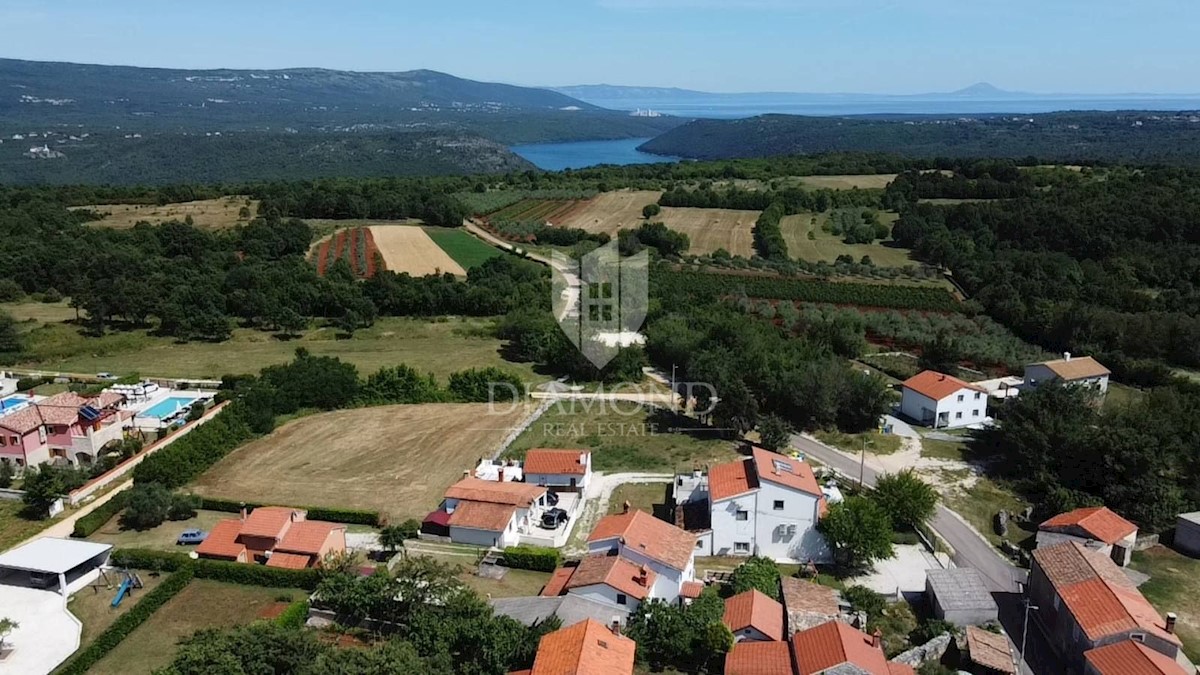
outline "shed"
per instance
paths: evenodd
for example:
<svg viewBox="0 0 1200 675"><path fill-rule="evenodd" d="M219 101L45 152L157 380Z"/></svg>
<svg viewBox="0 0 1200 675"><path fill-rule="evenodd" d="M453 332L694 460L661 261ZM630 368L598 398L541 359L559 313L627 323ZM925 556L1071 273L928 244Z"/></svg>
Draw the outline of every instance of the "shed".
<svg viewBox="0 0 1200 675"><path fill-rule="evenodd" d="M71 586L108 563L113 545L79 540L43 537L0 554L0 577L6 582L24 586L47 587L56 588L64 596L68 596ZM39 583L39 577L57 577L57 582Z"/></svg>
<svg viewBox="0 0 1200 675"><path fill-rule="evenodd" d="M937 618L962 626L983 624L997 619L998 608L982 576L977 570L970 568L951 568L927 570L926 591Z"/></svg>
<svg viewBox="0 0 1200 675"><path fill-rule="evenodd" d="M1200 511L1178 515L1174 538L1174 547L1181 552L1194 557L1200 557Z"/></svg>

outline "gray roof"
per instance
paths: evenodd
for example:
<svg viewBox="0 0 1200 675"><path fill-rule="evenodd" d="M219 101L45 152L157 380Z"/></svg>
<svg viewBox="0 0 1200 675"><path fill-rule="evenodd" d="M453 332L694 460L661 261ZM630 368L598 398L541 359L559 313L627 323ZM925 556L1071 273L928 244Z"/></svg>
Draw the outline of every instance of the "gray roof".
<svg viewBox="0 0 1200 675"><path fill-rule="evenodd" d="M80 540L48 537L43 537L8 551L0 555L0 568L6 568L26 571L62 574L107 554L113 547L112 545ZM105 561L96 560L97 566Z"/></svg>
<svg viewBox="0 0 1200 675"><path fill-rule="evenodd" d="M507 616L527 626L544 621L555 614L561 620L562 626L566 627L590 618L608 626L614 619L624 625L627 621L629 612L627 608L584 598L573 594L563 596L553 597L530 596L492 599L491 604L496 613Z"/></svg>
<svg viewBox="0 0 1200 675"><path fill-rule="evenodd" d="M1179 514L1178 519L1189 522L1193 524L1200 525L1200 511L1196 511L1198 512L1194 512Z"/></svg>
<svg viewBox="0 0 1200 675"><path fill-rule="evenodd" d="M927 570L928 585L943 610L989 609L996 612L997 606L980 573L973 568L953 568L949 569L933 569Z"/></svg>

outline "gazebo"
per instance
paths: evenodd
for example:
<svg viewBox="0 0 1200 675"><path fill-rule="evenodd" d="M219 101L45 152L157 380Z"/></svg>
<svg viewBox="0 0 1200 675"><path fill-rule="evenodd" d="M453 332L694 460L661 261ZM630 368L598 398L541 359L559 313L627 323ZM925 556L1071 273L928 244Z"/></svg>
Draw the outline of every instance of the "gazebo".
<svg viewBox="0 0 1200 675"><path fill-rule="evenodd" d="M108 544L61 538L43 537L0 554L0 583L8 582L7 578L12 571L25 574L17 585L34 585L32 574L57 576L57 591L66 598L70 585L107 564L113 546Z"/></svg>

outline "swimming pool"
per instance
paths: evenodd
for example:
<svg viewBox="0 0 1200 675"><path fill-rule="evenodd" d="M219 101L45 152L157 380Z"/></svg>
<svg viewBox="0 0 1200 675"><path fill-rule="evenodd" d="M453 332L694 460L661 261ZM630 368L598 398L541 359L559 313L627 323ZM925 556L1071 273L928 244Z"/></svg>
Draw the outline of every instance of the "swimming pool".
<svg viewBox="0 0 1200 675"><path fill-rule="evenodd" d="M0 399L0 415L8 414L24 407L32 401L32 397L25 394L14 394L7 397Z"/></svg>
<svg viewBox="0 0 1200 675"><path fill-rule="evenodd" d="M186 410L194 402L199 399L192 397L175 396L169 397L146 409L139 413L143 416L157 418L161 420L172 416L182 410Z"/></svg>

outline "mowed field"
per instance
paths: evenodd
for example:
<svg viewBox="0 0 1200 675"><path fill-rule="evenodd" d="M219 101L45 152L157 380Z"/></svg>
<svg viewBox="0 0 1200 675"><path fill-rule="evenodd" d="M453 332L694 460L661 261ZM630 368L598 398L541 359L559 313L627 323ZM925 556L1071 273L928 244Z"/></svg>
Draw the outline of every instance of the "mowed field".
<svg viewBox="0 0 1200 675"><path fill-rule="evenodd" d="M659 215L651 219L665 224L668 228L686 234L690 241L688 253L700 255L709 254L721 248L734 255L750 257L754 254L752 230L761 212L742 210L664 207Z"/></svg>
<svg viewBox="0 0 1200 675"><path fill-rule="evenodd" d="M394 523L409 518L421 518L440 504L445 488L460 478L464 470L473 468L480 457L490 455L527 413L526 409L492 411L487 404L431 404L387 406L338 411L305 417L285 425L268 436L237 449L204 474L193 487L199 495L286 505L336 507L384 511Z"/></svg>
<svg viewBox="0 0 1200 675"><path fill-rule="evenodd" d="M855 188L862 189L882 189L895 180L898 174L878 174L874 175L839 175L817 176L804 176L800 178L801 184L805 187L812 189L850 190Z"/></svg>
<svg viewBox="0 0 1200 675"><path fill-rule="evenodd" d="M146 204L112 204L83 206L74 208L90 210L106 215L102 220L94 221L93 225L120 229L131 228L139 222L145 221L156 224L173 220L184 221L190 215L195 226L204 229L221 229L248 222L250 218L239 218L239 211L244 207L248 208L252 218L257 212L258 202L243 196L230 196L213 199L162 205Z"/></svg>
<svg viewBox="0 0 1200 675"><path fill-rule="evenodd" d="M617 191L603 193L574 208L568 217L554 224L568 228L577 228L592 232L614 235L621 229L634 229L642 222L642 210L647 204L657 203L662 193L658 191Z"/></svg>
<svg viewBox="0 0 1200 675"><path fill-rule="evenodd" d="M376 246L383 258L387 269L400 273L407 273L413 276L424 276L432 274L450 273L462 276L466 276L466 270L445 252L421 227L405 227L372 225L370 230Z"/></svg>
<svg viewBox="0 0 1200 675"><path fill-rule="evenodd" d="M834 235L822 229L830 213L804 213L785 217L780 224L790 257L815 262L820 261L833 262L841 255L850 255L857 262L864 256L869 256L874 264L881 267L902 267L918 263L911 258L908 250L892 246L887 241L869 244L845 244L841 235ZM899 217L894 213L880 212L880 220L890 225ZM808 238L811 231L813 238Z"/></svg>

